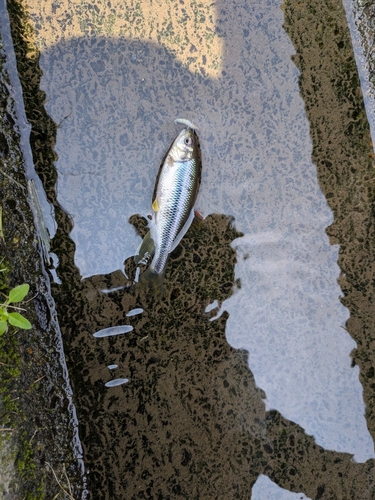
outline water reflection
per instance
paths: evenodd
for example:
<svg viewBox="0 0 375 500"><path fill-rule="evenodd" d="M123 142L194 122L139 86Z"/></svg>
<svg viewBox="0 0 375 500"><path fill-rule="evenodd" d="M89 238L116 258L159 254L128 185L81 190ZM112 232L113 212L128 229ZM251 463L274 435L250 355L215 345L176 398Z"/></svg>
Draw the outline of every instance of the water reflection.
<svg viewBox="0 0 375 500"><path fill-rule="evenodd" d="M364 407L358 367L351 367L350 352L357 346L344 327L349 314L339 301L341 290L332 275L336 270L336 280L340 273L336 263L338 250L332 251L327 240L309 241L312 236L308 227L296 227L292 233L280 235L273 233L272 238L247 235L233 243L241 255L250 255L247 259L239 259L236 268L236 277L241 278L242 288L222 305L230 312L227 327L227 339L235 347L246 347L250 353L249 362L258 385L264 389L267 395L266 405L268 409L276 408L285 416L299 423L326 448L355 453L355 460L362 461L374 456L373 442L367 430L364 415Z"/></svg>
<svg viewBox="0 0 375 500"><path fill-rule="evenodd" d="M65 325L67 353L72 362L81 425L80 429L91 485L97 492L97 498L122 498L125 494L128 499L148 498L157 495L161 498L250 498L253 485L261 473L283 488L317 498L322 491L333 491L349 499L351 488L367 487L369 464L354 464L351 455L324 450L298 425L284 418L276 411L266 411L263 391L257 387L249 367L247 351L231 348L226 339L228 312L211 322L213 310L205 312L215 296L219 304L229 297L236 286L235 273L236 254L230 243L242 235L233 228L233 219L213 214L202 223L193 225L177 249L172 253L165 277L165 298L156 302L153 292L134 285L117 272L84 279L74 301L65 305L65 317L73 320ZM134 316L134 330L125 335L95 339L87 334L87 323L97 330L107 328L114 323L123 324L129 310L136 307L143 310L143 315ZM114 360L128 378L108 379L108 361ZM143 237L146 231L142 217L133 217L132 221ZM102 289L116 288L121 285L123 289L103 294ZM262 487L261 480L256 490Z"/></svg>
<svg viewBox="0 0 375 500"><path fill-rule="evenodd" d="M283 16L278 3L263 2L252 5L240 2L218 5L218 32L226 41L222 75L217 80L189 72L165 49L151 43L100 37L72 40L46 50L41 58L49 113L58 124L68 115L57 134L58 200L75 221L71 234L77 249L66 236L72 225L61 225L54 242L62 285L55 288L82 422L81 430L92 483L101 485L103 497L121 498L123 490L138 499L152 494L208 498L248 498L258 474L265 474L282 487L317 498L371 496L372 460L365 465L352 463L351 455L323 450L319 445L353 453L361 461L373 455L373 444L366 425L357 368L351 369L350 353L356 344L343 328L349 315L339 300L337 246L330 246L324 229L330 224L331 242L341 245L341 264L352 260L348 247L353 235L342 236L348 208L367 205L363 193L342 189L359 182L356 160L350 156L364 136L353 134L358 122L358 89L349 58L341 20L337 29L332 12L339 10L329 3L326 18L334 34L321 43L322 34L328 32L303 5L286 2L286 24L294 42L304 53L304 59L295 58L304 74L298 87L298 71L289 57L295 52L282 28ZM161 304L133 290L121 271L123 256L130 256L138 245L136 231L126 222L132 213L146 214L159 161L175 132L172 121L181 114L200 124L204 171L199 209L206 214L213 211L234 215L239 235L224 216L211 216L187 237L176 251L169 273L169 297ZM350 86L330 88L332 56L319 52L330 46L331 38L342 52ZM127 323L126 311L143 307L129 334L95 339L91 333ZM128 384L105 389L109 361L127 369ZM359 292L365 285L354 264L350 281L340 278L348 289L356 281ZM359 301L353 303L354 320L366 324ZM350 219L359 234L368 222L358 208L359 225ZM358 360L374 375L362 344ZM351 147L339 152L335 145L346 140ZM142 234L143 221L132 220ZM231 241L239 254L236 265ZM249 355L232 347L246 347ZM335 221L320 187L335 214Z"/></svg>
<svg viewBox="0 0 375 500"><path fill-rule="evenodd" d="M262 500L266 499L279 500L311 500L306 497L302 492L296 493L292 493L285 490L279 487L274 483L270 479L263 475L261 475L257 480L253 488L252 493L252 500Z"/></svg>
<svg viewBox="0 0 375 500"><path fill-rule="evenodd" d="M203 162L203 179L197 208L205 214L215 211L233 215L238 229L246 234L237 244L240 255L235 275L242 281L242 288L225 305L231 316L227 331L228 342L251 352L249 362L258 384L267 393L267 408L276 408L288 418L299 423L326 448L353 453L358 461L374 456L373 442L366 425L358 368L351 368L350 352L357 346L343 328L349 314L339 301L341 291L337 284L339 269L337 265L338 248L330 244L324 229L334 220L316 178L316 167L311 161L312 145L303 102L299 94L298 72L290 57L294 50L282 27L282 11L264 1L250 13L242 3L235 4L244 12L240 22L235 12L225 11L220 25L227 34L234 29L246 32L235 47L227 46L222 75L217 80L189 72L165 49L150 43L94 37L65 42L44 52L41 61L44 72L42 86L48 94L47 110L57 123L68 116L57 132L58 200L74 221L71 236L75 243L75 263L83 277L109 273L121 268L124 257L132 255L140 242L128 220L132 213L147 214L157 169L167 147L176 133L173 120L182 114L200 125ZM262 15L262 23L252 23L258 13Z"/></svg>

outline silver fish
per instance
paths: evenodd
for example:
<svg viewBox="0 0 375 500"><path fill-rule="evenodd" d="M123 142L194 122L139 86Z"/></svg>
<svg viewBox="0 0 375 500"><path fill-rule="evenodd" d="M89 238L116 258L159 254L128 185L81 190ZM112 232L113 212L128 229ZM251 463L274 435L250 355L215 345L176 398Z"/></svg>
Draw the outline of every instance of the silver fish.
<svg viewBox="0 0 375 500"><path fill-rule="evenodd" d="M137 264L146 258L153 256L149 269L144 273L146 277L163 275L169 255L177 246L189 228L194 218L194 206L200 185L201 175L201 155L198 137L195 131L196 127L186 120L181 119L179 122L189 126L180 132L172 144L165 157L156 180L152 205L153 211L152 221L150 223L150 230L144 238L134 259Z"/></svg>

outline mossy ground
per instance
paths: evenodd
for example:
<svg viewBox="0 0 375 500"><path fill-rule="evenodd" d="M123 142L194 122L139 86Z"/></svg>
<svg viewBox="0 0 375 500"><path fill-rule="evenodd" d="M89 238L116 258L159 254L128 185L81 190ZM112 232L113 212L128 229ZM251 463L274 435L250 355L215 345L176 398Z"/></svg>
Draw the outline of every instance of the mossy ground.
<svg viewBox="0 0 375 500"><path fill-rule="evenodd" d="M0 338L0 457L2 473L0 479L0 492L7 498L21 498L29 500L41 500L46 498L44 484L39 480L35 481L35 474L36 464L34 460L34 449L33 444L26 429L27 417L22 410L19 403L21 387L21 368L22 362L17 338L18 330L10 325L8 329ZM10 266L3 256L0 260L0 291L1 295L7 296L10 289Z"/></svg>
<svg viewBox="0 0 375 500"><path fill-rule="evenodd" d="M52 408L47 391L49 386L57 387L56 381L40 384L41 380L47 381L58 372L59 366L51 365L59 361L45 356L45 351L53 352L45 339L55 339L47 326L47 332L42 329L36 310L35 303L45 298L38 291L41 287L40 257L32 215L28 204L23 159L20 149L15 108L9 92L11 70L3 44L0 39L0 154L1 158L0 173L0 303L4 302L11 289L22 283L30 283L31 291L27 299L25 315L35 327L27 332L11 326L0 338L0 497L9 500L54 500L64 498L64 494L53 473L45 464L50 463L59 478L64 478L63 471L66 463L71 463L69 452L61 445L62 439L51 437L59 417L68 419Z"/></svg>
<svg viewBox="0 0 375 500"><path fill-rule="evenodd" d="M6 498L17 498L17 493L24 489L21 485L32 478L35 465L33 458L33 449L27 432L24 428L24 424L27 418L21 410L19 404L21 385L21 358L17 338L18 330L9 324L8 330L0 338L0 459L1 465L0 486L0 492ZM9 283L10 267L3 257L0 257L0 302L7 296L10 289ZM23 498L30 500L45 498L38 493L43 487L34 484L35 491L23 491Z"/></svg>

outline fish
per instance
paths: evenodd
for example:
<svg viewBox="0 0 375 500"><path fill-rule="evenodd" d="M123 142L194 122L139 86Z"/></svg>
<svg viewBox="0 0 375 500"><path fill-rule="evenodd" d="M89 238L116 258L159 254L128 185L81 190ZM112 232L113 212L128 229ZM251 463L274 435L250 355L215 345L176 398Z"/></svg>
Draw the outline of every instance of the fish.
<svg viewBox="0 0 375 500"><path fill-rule="evenodd" d="M201 181L202 166L200 145L197 133L198 127L188 120L184 119L176 119L175 124L182 124L186 126L177 136L171 145L163 160L156 179L152 203L152 218L149 224L150 229L138 249L134 258L136 265L144 263L152 258L151 264L146 271L142 274L141 278L156 281L162 283L169 256L178 245L188 230L194 218L194 208Z"/></svg>

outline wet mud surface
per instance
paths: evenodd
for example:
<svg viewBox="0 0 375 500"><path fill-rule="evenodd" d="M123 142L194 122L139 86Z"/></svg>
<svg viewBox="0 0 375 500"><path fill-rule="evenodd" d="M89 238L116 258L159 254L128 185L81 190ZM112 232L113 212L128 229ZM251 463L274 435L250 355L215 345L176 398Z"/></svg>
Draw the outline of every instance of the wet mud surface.
<svg viewBox="0 0 375 500"><path fill-rule="evenodd" d="M339 1L302 3L286 1L281 11L268 19L281 21L290 40L279 38L259 12L236 2L231 12L218 7L215 16L217 38L224 42L224 61L209 55L216 50L213 43L204 55L210 69L201 72L170 45L111 36L106 7L97 4L90 10L83 2L72 17L55 17L68 35L70 22L82 31L48 43L40 22L44 14L30 2L21 10L16 2L9 2L15 48L31 134L34 163L54 211L57 224L51 250L58 256L58 282L52 285L77 412L91 499L186 498L255 498L254 485L262 474L291 494L302 492L311 499L374 499L375 470L373 457L374 415L374 177L373 150L344 12ZM171 257L165 278L165 294L162 299L132 283L132 253L145 232L145 216L158 164L173 134L172 122L182 112L202 127L203 176L201 206L208 215L203 222L194 224ZM278 246L262 247L260 257L283 255L255 273L257 245L248 244L256 233L260 242L276 242ZM129 333L103 338L93 337L101 329L124 325L134 327ZM245 30L251 30L274 42L266 56ZM280 308L279 331L261 326ZM254 349L237 348L247 335L254 340ZM303 250L304 273L293 272ZM105 383L122 378L128 382L106 388ZM269 66L271 73L256 72L259 65ZM282 289L283 268L290 277ZM311 355L302 358L294 344ZM143 309L141 314L127 316L133 309ZM303 247L293 235L300 230ZM244 31L235 36L241 18ZM279 348L278 338L290 342ZM215 299L219 306L206 312ZM288 290L285 301L279 302L284 290ZM309 126L302 124L305 111ZM267 277L276 262L276 272ZM227 310L219 309L227 301Z"/></svg>

